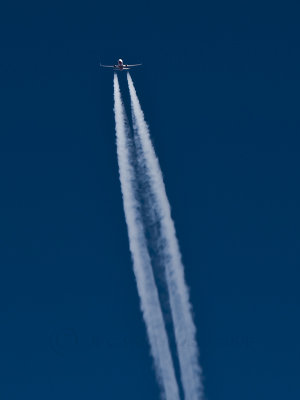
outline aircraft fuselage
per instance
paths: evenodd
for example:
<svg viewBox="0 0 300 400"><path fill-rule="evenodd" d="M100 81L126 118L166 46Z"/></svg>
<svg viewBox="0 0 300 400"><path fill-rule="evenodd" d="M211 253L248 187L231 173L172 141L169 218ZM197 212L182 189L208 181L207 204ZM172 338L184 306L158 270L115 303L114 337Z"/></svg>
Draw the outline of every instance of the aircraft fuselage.
<svg viewBox="0 0 300 400"><path fill-rule="evenodd" d="M120 60L119 58L118 63L117 65L114 65L114 68L119 70L121 71L128 66L123 64L123 60L121 58Z"/></svg>

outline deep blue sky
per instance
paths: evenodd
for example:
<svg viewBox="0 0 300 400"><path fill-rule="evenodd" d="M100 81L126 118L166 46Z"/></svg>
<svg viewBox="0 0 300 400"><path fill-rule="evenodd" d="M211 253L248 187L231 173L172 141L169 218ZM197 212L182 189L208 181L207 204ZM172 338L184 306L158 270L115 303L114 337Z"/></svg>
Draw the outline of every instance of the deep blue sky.
<svg viewBox="0 0 300 400"><path fill-rule="evenodd" d="M57 7L24 3L1 11L0 60L0 266L0 396L1 400L39 399L157 399L158 393L141 316L130 258L119 183L115 146L111 71L98 69L99 61L113 64L120 56L128 63L143 62L144 66L132 74L162 167L183 256L197 327L207 400L300 399L299 295L300 195L299 82L300 54L298 19L299 10L261 2L258 6L232 3L193 6L189 3L156 5L141 3L103 4L93 5L61 4Z"/></svg>

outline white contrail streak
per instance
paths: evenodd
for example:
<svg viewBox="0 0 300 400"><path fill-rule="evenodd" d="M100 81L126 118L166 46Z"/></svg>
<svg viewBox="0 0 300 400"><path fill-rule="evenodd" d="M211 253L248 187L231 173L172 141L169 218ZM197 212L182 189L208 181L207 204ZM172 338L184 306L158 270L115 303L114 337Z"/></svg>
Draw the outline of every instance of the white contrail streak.
<svg viewBox="0 0 300 400"><path fill-rule="evenodd" d="M116 74L114 74L114 105L116 136L119 171L125 216L128 232L130 248L141 306L149 340L157 377L163 391L162 396L168 400L179 400L179 393L167 335L165 327L157 289L154 278L140 214L138 201L136 198L136 182L130 145L130 130L128 126L127 119L121 97L118 79Z"/></svg>
<svg viewBox="0 0 300 400"><path fill-rule="evenodd" d="M133 125L135 133L140 144L137 148L137 159L142 168L142 173L147 175L142 179L147 179L150 192L152 199L152 206L155 212L149 214L155 215L160 224L160 237L156 239L162 241L163 245L159 247L160 256L165 267L166 280L169 294L169 298L174 329L182 383L186 400L198 400L203 398L203 389L201 379L201 370L198 360L198 350L195 337L196 332L192 317L188 291L184 277L184 271L174 225L171 215L169 202L166 193L160 166L150 139L149 129L145 120L131 77L128 72L127 76L131 100Z"/></svg>

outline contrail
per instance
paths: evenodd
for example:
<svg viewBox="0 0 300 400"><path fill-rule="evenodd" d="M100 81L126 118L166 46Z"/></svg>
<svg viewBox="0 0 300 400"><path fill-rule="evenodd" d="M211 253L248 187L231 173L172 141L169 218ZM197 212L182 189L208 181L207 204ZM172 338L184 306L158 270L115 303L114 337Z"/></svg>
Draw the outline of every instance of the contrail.
<svg viewBox="0 0 300 400"><path fill-rule="evenodd" d="M151 351L154 361L157 378L162 388L162 397L167 400L179 400L179 392L174 370L168 339L161 310L158 293L154 278L149 254L147 248L145 236L137 198L135 173L133 165L132 150L130 140L130 129L128 125L125 110L122 102L118 79L116 74L114 74L114 105L116 136L119 171L125 216L128 232L130 249L133 261L133 264L142 311L150 344Z"/></svg>
<svg viewBox="0 0 300 400"><path fill-rule="evenodd" d="M156 247L159 248L159 255L165 268L165 272L172 318L174 327L176 344L179 361L181 379L186 400L198 400L204 398L201 377L201 370L198 360L198 350L196 340L196 330L192 317L188 291L184 277L184 271L174 225L171 215L169 202L166 193L160 166L150 139L149 129L145 120L130 74L127 73L128 82L131 100L132 116L134 131L139 143L137 147L137 160L144 175L143 179L147 181L149 190L149 195L151 198L152 210L149 214L155 219L152 223L159 223L160 227L160 233L156 240L160 242Z"/></svg>

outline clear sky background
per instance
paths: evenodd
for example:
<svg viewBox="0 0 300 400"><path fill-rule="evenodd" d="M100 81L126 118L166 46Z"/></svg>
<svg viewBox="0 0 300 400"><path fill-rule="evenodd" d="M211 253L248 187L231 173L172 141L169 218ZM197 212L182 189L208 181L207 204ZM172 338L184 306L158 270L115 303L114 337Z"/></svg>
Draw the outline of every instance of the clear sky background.
<svg viewBox="0 0 300 400"><path fill-rule="evenodd" d="M300 9L263 2L258 4L216 2L210 5L137 3L62 4L49 6L24 2L0 11L0 266L0 400L156 399L159 395L140 310L130 257L118 175L114 130L112 72L99 69L99 62L114 63L121 57L128 63L144 62L143 68L133 70L132 75L162 167L185 265L187 282L190 288L207 400L300 399L299 294L300 201L299 180L299 88L300 53L298 17ZM128 94L123 92L128 109Z"/></svg>

